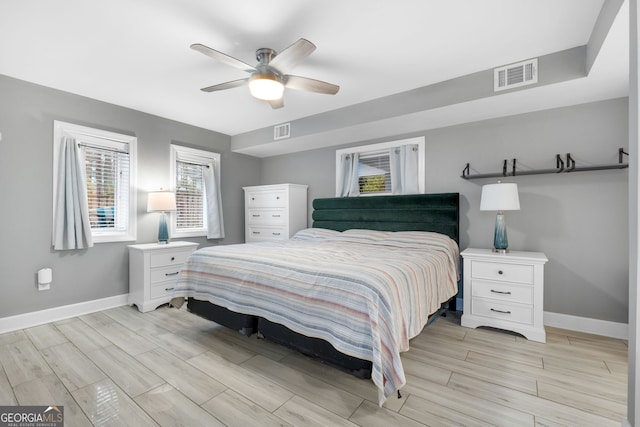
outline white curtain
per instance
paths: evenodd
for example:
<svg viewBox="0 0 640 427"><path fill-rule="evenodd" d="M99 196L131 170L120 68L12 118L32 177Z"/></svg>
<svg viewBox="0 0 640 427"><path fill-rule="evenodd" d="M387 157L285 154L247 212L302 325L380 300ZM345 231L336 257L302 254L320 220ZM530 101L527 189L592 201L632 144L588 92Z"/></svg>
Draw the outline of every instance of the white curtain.
<svg viewBox="0 0 640 427"><path fill-rule="evenodd" d="M224 238L223 214L220 187L220 172L216 164L213 162L204 167L203 169L207 206L207 239L213 239Z"/></svg>
<svg viewBox="0 0 640 427"><path fill-rule="evenodd" d="M389 154L392 194L415 194L419 193L418 171L419 157L418 145L410 144L391 149Z"/></svg>
<svg viewBox="0 0 640 427"><path fill-rule="evenodd" d="M60 146L59 166L58 171L55 207L55 220L53 232L53 245L55 250L62 250L83 249L93 246L89 216L85 166L84 157L77 141L70 137L63 137Z"/></svg>
<svg viewBox="0 0 640 427"><path fill-rule="evenodd" d="M359 153L351 153L349 154L343 154L340 159L340 165L338 185L336 192L336 197L344 197L359 196L358 172L359 158Z"/></svg>

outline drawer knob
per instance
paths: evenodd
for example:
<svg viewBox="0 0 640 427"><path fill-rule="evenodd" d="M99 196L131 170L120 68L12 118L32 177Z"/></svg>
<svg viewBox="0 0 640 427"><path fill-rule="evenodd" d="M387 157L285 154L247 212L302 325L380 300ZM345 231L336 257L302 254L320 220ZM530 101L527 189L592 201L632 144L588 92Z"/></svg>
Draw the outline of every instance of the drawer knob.
<svg viewBox="0 0 640 427"><path fill-rule="evenodd" d="M173 287L169 287L171 288L165 288L165 291L168 291L176 289Z"/></svg>
<svg viewBox="0 0 640 427"><path fill-rule="evenodd" d="M252 216L255 218L260 217L260 214L253 214Z"/></svg>
<svg viewBox="0 0 640 427"><path fill-rule="evenodd" d="M165 276L174 276L179 274L179 272L175 272L171 273L165 273Z"/></svg>
<svg viewBox="0 0 640 427"><path fill-rule="evenodd" d="M274 215L271 216L275 218L279 218L282 216L278 214L274 214Z"/></svg>
<svg viewBox="0 0 640 427"><path fill-rule="evenodd" d="M171 261L174 261L175 259L175 258L173 255L171 258Z"/></svg>
<svg viewBox="0 0 640 427"><path fill-rule="evenodd" d="M503 273L502 269L501 271L500 269L498 272L499 275L502 275Z"/></svg>
<svg viewBox="0 0 640 427"><path fill-rule="evenodd" d="M277 236L281 235L281 233L277 232L273 232L272 235Z"/></svg>
<svg viewBox="0 0 640 427"><path fill-rule="evenodd" d="M279 200L280 198L281 197L277 196L276 199Z"/></svg>
<svg viewBox="0 0 640 427"><path fill-rule="evenodd" d="M251 200L254 201L255 199L256 198L252 197Z"/></svg>
<svg viewBox="0 0 640 427"><path fill-rule="evenodd" d="M261 234L260 233L259 231L253 231L252 234L257 235Z"/></svg>
<svg viewBox="0 0 640 427"><path fill-rule="evenodd" d="M511 291L499 291L492 289L489 291L492 293L508 295L511 295Z"/></svg>
<svg viewBox="0 0 640 427"><path fill-rule="evenodd" d="M492 308L491 307L490 311L503 314L511 314L511 311L505 311L499 310Z"/></svg>

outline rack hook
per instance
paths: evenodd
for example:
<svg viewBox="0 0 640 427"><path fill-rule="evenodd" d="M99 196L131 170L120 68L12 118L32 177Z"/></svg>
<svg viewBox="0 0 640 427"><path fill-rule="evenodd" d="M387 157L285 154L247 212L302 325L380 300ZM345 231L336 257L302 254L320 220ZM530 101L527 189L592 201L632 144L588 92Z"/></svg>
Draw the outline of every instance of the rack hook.
<svg viewBox="0 0 640 427"><path fill-rule="evenodd" d="M562 172L564 170L565 164L563 160L562 159L560 154L557 154L556 157L556 168L558 169L557 172L558 173Z"/></svg>
<svg viewBox="0 0 640 427"><path fill-rule="evenodd" d="M619 163L623 164L623 155L629 155L628 153L624 151L624 148L619 148Z"/></svg>
<svg viewBox="0 0 640 427"><path fill-rule="evenodd" d="M568 168L566 172L570 172L574 170L575 168L575 161L572 157L570 153L567 153L566 156L567 168Z"/></svg>
<svg viewBox="0 0 640 427"><path fill-rule="evenodd" d="M463 169L462 173L462 177L465 178L469 176L470 172L470 163L467 163L465 168Z"/></svg>

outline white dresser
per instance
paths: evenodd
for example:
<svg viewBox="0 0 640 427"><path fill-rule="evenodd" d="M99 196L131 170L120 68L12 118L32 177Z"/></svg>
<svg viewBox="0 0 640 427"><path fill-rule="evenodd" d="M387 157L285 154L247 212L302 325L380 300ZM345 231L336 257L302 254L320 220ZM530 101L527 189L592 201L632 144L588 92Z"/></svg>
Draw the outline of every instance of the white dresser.
<svg viewBox="0 0 640 427"><path fill-rule="evenodd" d="M278 184L270 185L243 187L245 195L245 239L246 243L275 240L287 240L296 232L307 227L307 186L295 184Z"/></svg>
<svg viewBox="0 0 640 427"><path fill-rule="evenodd" d="M129 245L129 291L128 304L137 306L141 313L156 309L157 307L170 301L172 297L171 291L174 289L181 270L185 261L198 247L197 243L178 241L162 244L154 243Z"/></svg>
<svg viewBox="0 0 640 427"><path fill-rule="evenodd" d="M468 248L461 253L463 260L464 311L461 320L462 326L473 328L480 326L488 326L516 332L534 341L545 342L546 336L543 319L544 265L548 260L542 252L521 252L515 251L504 254L495 253L490 249L480 249Z"/></svg>

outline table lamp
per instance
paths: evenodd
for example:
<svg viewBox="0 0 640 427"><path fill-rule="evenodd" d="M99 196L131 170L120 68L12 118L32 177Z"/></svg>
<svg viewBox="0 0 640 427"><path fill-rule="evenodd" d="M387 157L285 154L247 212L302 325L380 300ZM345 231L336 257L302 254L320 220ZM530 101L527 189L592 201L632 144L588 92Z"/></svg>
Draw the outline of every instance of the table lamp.
<svg viewBox="0 0 640 427"><path fill-rule="evenodd" d="M520 208L517 186L515 183L501 183L499 180L498 183L485 185L482 188L480 211L497 211L494 235L494 252L504 253L508 253L508 242L505 218L503 211L514 210L519 210Z"/></svg>
<svg viewBox="0 0 640 427"><path fill-rule="evenodd" d="M148 199L147 212L161 212L158 233L158 242L165 245L169 240L169 236L166 216L166 212L176 210L176 201L175 194L171 192L162 191L152 192L148 193Z"/></svg>

